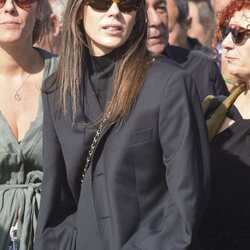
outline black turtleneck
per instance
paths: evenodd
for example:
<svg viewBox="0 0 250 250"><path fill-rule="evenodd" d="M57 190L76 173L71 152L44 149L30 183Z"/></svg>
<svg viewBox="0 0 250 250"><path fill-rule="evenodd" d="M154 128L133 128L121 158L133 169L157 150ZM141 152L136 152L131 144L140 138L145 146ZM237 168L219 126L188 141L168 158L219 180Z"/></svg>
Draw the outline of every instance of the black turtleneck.
<svg viewBox="0 0 250 250"><path fill-rule="evenodd" d="M111 90L112 81L115 62L120 54L118 50L115 50L110 53L103 56L98 57L92 56L89 53L87 59L87 63L88 72L89 72L87 80L92 86L94 92L98 100L102 110L104 110L107 99L109 97Z"/></svg>

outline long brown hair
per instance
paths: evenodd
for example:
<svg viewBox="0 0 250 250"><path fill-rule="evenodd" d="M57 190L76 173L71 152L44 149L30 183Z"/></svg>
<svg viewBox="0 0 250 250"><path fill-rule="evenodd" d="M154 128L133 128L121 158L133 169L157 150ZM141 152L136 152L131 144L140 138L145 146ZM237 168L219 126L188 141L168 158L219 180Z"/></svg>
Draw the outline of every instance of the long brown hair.
<svg viewBox="0 0 250 250"><path fill-rule="evenodd" d="M44 0L37 0L37 16L34 27L32 37L33 44L34 44L40 40L43 34L44 28L44 20L45 10L47 7L44 2Z"/></svg>
<svg viewBox="0 0 250 250"><path fill-rule="evenodd" d="M147 36L147 18L144 0L140 0L142 1L141 7L138 10L136 16L136 22L129 38L127 51L116 61L115 65L112 88L113 92L103 116L105 116L109 113L108 123L110 123L124 117L131 108L140 90L142 85L151 60L151 58L146 48ZM61 52L58 66L54 80L53 85L57 90L57 101L56 105L61 110L66 111L66 104L67 92L71 93L72 112L73 122L74 122L76 115L77 98L79 93L79 90L84 78L86 70L86 63L84 55L84 47L87 47L86 36L80 17L82 18L82 9L84 5L84 0L69 0L66 8L63 31Z"/></svg>

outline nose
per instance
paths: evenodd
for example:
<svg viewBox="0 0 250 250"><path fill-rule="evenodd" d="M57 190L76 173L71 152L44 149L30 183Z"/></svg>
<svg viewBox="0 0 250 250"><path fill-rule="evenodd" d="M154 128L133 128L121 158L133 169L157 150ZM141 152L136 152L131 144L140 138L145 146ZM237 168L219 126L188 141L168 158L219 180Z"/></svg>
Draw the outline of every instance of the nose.
<svg viewBox="0 0 250 250"><path fill-rule="evenodd" d="M5 12L13 12L14 8L15 8L14 3L14 1L12 0L6 0L3 6Z"/></svg>
<svg viewBox="0 0 250 250"><path fill-rule="evenodd" d="M158 14L156 10L153 8L148 8L147 13L148 11L148 20L149 26L160 26L162 23L161 19Z"/></svg>
<svg viewBox="0 0 250 250"><path fill-rule="evenodd" d="M110 7L108 11L108 12L109 15L118 16L116 15L120 14L120 10L117 3L113 3Z"/></svg>
<svg viewBox="0 0 250 250"><path fill-rule="evenodd" d="M222 42L222 48L227 50L232 49L236 46L235 45L232 39L232 37L231 33L229 33Z"/></svg>

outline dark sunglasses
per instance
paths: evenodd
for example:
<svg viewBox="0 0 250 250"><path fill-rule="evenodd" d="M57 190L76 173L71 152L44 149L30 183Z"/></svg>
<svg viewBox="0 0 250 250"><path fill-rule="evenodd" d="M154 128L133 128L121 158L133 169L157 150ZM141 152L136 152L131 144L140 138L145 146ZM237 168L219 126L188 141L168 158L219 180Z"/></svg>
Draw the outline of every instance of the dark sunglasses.
<svg viewBox="0 0 250 250"><path fill-rule="evenodd" d="M142 0L86 0L85 3L95 9L99 11L106 11L110 8L113 3L117 3L118 7L121 12L128 13L132 11L137 11L138 9L141 5Z"/></svg>
<svg viewBox="0 0 250 250"><path fill-rule="evenodd" d="M24 9L28 9L32 7L32 5L38 0L14 0L15 4L19 6L20 8ZM5 5L6 1L7 0L0 0L0 8L1 8Z"/></svg>
<svg viewBox="0 0 250 250"><path fill-rule="evenodd" d="M244 28L240 26L223 26L221 30L222 40L224 40L231 32L232 40L235 44L239 44L242 43L242 42L250 32L250 29Z"/></svg>

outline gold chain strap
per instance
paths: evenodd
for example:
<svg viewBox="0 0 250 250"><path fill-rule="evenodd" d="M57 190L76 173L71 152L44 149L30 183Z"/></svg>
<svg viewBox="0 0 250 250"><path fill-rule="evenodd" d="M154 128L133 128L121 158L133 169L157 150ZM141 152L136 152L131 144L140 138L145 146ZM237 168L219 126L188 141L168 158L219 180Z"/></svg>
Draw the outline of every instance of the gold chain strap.
<svg viewBox="0 0 250 250"><path fill-rule="evenodd" d="M101 132L102 132L106 121L107 121L108 117L108 115L104 117L97 130L94 137L89 150L88 153L88 155L85 162L81 177L81 183L83 183L84 178L87 171L90 165L91 161L93 158L94 152L96 148L100 138Z"/></svg>

